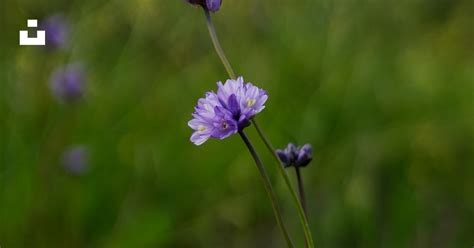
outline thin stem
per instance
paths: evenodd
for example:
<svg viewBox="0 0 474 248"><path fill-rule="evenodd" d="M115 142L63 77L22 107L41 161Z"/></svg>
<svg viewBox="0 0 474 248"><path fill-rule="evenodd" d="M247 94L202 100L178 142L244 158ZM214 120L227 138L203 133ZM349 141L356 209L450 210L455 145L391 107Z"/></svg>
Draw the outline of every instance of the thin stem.
<svg viewBox="0 0 474 248"><path fill-rule="evenodd" d="M296 166L295 165L296 177L297 175L298 190L301 204L306 216L308 215L306 205L306 200L305 196L304 189L303 179L300 172L300 167Z"/></svg>
<svg viewBox="0 0 474 248"><path fill-rule="evenodd" d="M279 159L275 153L270 143L266 138L262 131L257 124L257 123L254 119L252 120L261 138L264 142L267 147L271 152L277 161L279 165L279 171L283 178L292 196L292 198L297 209L299 218L303 228L306 243L306 247L313 248L314 246L311 234L306 216L302 207L299 201L295 191ZM208 10L204 9L204 12L206 17L206 21L210 36L213 43L214 47L230 78L235 79L235 74L229 62L226 57L217 37L213 23L210 14Z"/></svg>
<svg viewBox="0 0 474 248"><path fill-rule="evenodd" d="M236 77L234 72L222 48L219 41L212 21L210 13L207 9L203 8L206 18L206 22L212 42L217 53L226 70L230 77L230 78L235 79Z"/></svg>
<svg viewBox="0 0 474 248"><path fill-rule="evenodd" d="M254 160L260 173L265 189L269 198L279 227L284 236L287 243L288 247L294 247L292 243L291 239L284 225L282 215L277 203L276 197L274 192L268 175L263 165L261 160L256 152L256 151L250 141L246 135L243 131L239 131L240 136L246 145Z"/></svg>
<svg viewBox="0 0 474 248"><path fill-rule="evenodd" d="M252 122L258 133L260 137L263 141L268 149L271 153L275 159L278 165L277 168L281 175L284 179L285 183L290 191L293 201L296 206L297 210L303 229L305 235L306 247L313 248L314 246L306 215L304 210L292 185L288 175L285 170L273 147L259 126L255 118L253 117Z"/></svg>
<svg viewBox="0 0 474 248"><path fill-rule="evenodd" d="M302 177L300 173L300 167L296 166L294 166L294 167L296 171L298 187L298 191L299 195L300 203L307 218L308 214L306 207L306 200L304 190L304 186ZM308 242L305 243L306 248L308 247ZM307 239L305 235L305 239L307 242Z"/></svg>

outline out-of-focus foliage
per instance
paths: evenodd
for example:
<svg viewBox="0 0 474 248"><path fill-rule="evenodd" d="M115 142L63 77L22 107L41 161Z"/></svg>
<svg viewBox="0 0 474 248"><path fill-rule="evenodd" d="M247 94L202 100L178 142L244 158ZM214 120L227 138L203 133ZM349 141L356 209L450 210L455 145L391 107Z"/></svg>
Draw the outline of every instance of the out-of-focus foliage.
<svg viewBox="0 0 474 248"><path fill-rule="evenodd" d="M0 5L0 247L284 247L256 169L250 156L237 136L221 141L212 140L198 148L189 142L191 130L186 126L196 100L227 76L210 43L202 11L179 0L104 0L67 1L1 0ZM227 0L213 17L224 49L238 74L267 90L270 96L266 109L257 117L275 146L282 147L289 142L313 144L315 154L312 164L303 169L309 208L309 219L317 247L472 247L474 240L474 5L471 0L387 0L313 0L277 1ZM24 29L28 18L43 18L61 12L70 23L72 36L68 47L55 51L18 45L18 30ZM69 63L83 63L86 73L86 91L82 100L71 104L60 102L50 93L49 79L54 69ZM302 234L289 195L277 174L271 158L251 126L247 131L262 155L271 175L294 238L302 248ZM64 152L77 145L88 148L88 166L83 174L70 173L63 164Z"/></svg>

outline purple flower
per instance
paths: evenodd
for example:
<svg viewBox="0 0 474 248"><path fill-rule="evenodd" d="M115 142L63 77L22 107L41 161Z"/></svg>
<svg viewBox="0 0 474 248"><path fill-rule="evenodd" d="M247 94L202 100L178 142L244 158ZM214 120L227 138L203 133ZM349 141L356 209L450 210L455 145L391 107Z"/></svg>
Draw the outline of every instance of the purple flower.
<svg viewBox="0 0 474 248"><path fill-rule="evenodd" d="M287 167L291 166L294 162L296 158L297 151L297 147L292 143L289 143L285 149L283 150L276 150L276 152L280 159L286 167Z"/></svg>
<svg viewBox="0 0 474 248"><path fill-rule="evenodd" d="M208 11L215 12L219 10L222 4L222 0L206 0L206 4L208 9L210 10Z"/></svg>
<svg viewBox="0 0 474 248"><path fill-rule="evenodd" d="M65 169L70 173L74 175L81 175L85 173L88 167L89 154L87 148L83 145L77 145L66 150L63 155L62 160L62 164Z"/></svg>
<svg viewBox="0 0 474 248"><path fill-rule="evenodd" d="M278 149L276 151L277 154L280 159L285 167L295 166L296 167L304 167L308 165L311 161L312 159L312 148L310 144L306 144L301 147L297 147L293 144L291 143L290 142L284 150Z"/></svg>
<svg viewBox="0 0 474 248"><path fill-rule="evenodd" d="M310 144L306 144L302 146L304 147L299 148L296 159L295 164L295 166L300 167L304 167L309 164L312 160L312 147Z"/></svg>
<svg viewBox="0 0 474 248"><path fill-rule="evenodd" d="M46 34L46 47L56 49L59 48L65 48L67 44L69 35L69 26L65 19L62 15L57 14L49 17L44 21L40 23L40 29L45 30Z"/></svg>
<svg viewBox="0 0 474 248"><path fill-rule="evenodd" d="M222 0L187 0L187 2L193 4L202 6L203 8L208 10L212 12L215 12L219 10L222 4Z"/></svg>
<svg viewBox="0 0 474 248"><path fill-rule="evenodd" d="M53 73L50 82L50 87L53 94L59 99L66 102L70 102L75 101L82 97L84 90L85 79L84 78L84 73L82 65L78 64L72 64L56 69Z"/></svg>
<svg viewBox="0 0 474 248"><path fill-rule="evenodd" d="M213 92L206 93L205 98L199 98L195 111L192 115L193 119L187 123L195 132L191 135L191 140L195 145L200 145L210 138L224 139L250 125L250 119L265 108L264 104L269 97L266 92L250 83L244 83L242 76L236 80L228 79L224 85L220 82L217 83L218 87L217 94Z"/></svg>

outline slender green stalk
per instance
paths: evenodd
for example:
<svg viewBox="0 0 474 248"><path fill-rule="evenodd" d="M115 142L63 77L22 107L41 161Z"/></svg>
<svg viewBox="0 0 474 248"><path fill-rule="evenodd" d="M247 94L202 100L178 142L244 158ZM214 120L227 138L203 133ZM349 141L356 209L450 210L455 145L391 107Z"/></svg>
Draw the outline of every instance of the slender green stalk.
<svg viewBox="0 0 474 248"><path fill-rule="evenodd" d="M210 13L207 9L203 8L206 17L206 21L210 36L215 49L227 72L232 79L235 79L236 77L234 72L223 50L218 39L213 23L211 17Z"/></svg>
<svg viewBox="0 0 474 248"><path fill-rule="evenodd" d="M307 247L312 248L314 247L314 245L305 212L292 185L288 175L285 170L273 147L267 138L258 124L255 118L253 117L252 122L258 133L260 137L263 141L268 149L271 153L275 159L278 165L278 170L283 178L292 196L293 201L296 206L300 221L303 227Z"/></svg>
<svg viewBox="0 0 474 248"><path fill-rule="evenodd" d="M285 226L283 220L281 212L277 203L276 196L274 192L271 184L270 179L263 165L261 160L256 152L256 151L250 141L246 135L243 131L239 131L240 136L246 145L254 160L260 173L261 177L263 183L267 194L272 206L275 217L276 217L277 223L287 243L288 247L295 247L292 243L291 239Z"/></svg>
<svg viewBox="0 0 474 248"><path fill-rule="evenodd" d="M271 152L278 163L279 171L283 178L292 196L293 201L296 206L299 218L303 228L306 243L306 247L313 248L314 246L311 234L306 216L302 207L298 199L296 192L291 184L288 176L281 163L272 146L259 127L255 119L252 119L252 122L257 130L261 138L264 142L266 146ZM235 79L235 74L228 60L227 59L218 39L215 30L210 14L208 10L204 9L208 30L215 49L224 66L225 67L230 78Z"/></svg>
<svg viewBox="0 0 474 248"><path fill-rule="evenodd" d="M298 191L299 195L300 203L303 209L305 215L308 216L308 214L306 206L306 200L305 196L304 189L303 179L300 172L300 167L296 166L294 166L296 173L297 179ZM308 247L308 242L305 243L306 248ZM307 241L306 237L305 236L305 241Z"/></svg>
<svg viewBox="0 0 474 248"><path fill-rule="evenodd" d="M300 167L294 166L295 168L297 178L298 188L299 195L301 204L306 216L308 216L306 205L306 200L305 196L304 189L303 179L300 172Z"/></svg>

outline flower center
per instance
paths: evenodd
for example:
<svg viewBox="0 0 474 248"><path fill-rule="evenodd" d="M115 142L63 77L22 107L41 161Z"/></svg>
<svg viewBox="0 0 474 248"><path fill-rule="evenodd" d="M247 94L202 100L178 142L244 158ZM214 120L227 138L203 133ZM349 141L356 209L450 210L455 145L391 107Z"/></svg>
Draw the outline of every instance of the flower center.
<svg viewBox="0 0 474 248"><path fill-rule="evenodd" d="M204 132L206 129L206 127L202 125L198 126L198 131L200 132Z"/></svg>
<svg viewBox="0 0 474 248"><path fill-rule="evenodd" d="M226 129L230 126L228 124L225 120L224 123L223 121L221 125L222 129L226 130L224 129Z"/></svg>
<svg viewBox="0 0 474 248"><path fill-rule="evenodd" d="M204 108L208 111L211 112L212 111L212 107L208 104L206 104L208 103L204 104Z"/></svg>
<svg viewBox="0 0 474 248"><path fill-rule="evenodd" d="M256 99L247 99L247 105L248 107L252 107L256 102Z"/></svg>

